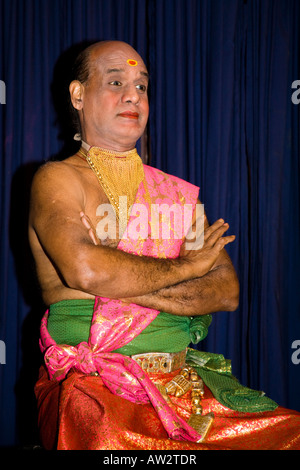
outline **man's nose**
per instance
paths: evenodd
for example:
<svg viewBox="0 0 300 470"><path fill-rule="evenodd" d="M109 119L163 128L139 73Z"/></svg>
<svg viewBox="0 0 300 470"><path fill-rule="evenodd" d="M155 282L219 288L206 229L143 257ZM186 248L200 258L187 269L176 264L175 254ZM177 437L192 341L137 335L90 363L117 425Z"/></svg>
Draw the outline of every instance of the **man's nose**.
<svg viewBox="0 0 300 470"><path fill-rule="evenodd" d="M122 99L123 102L131 102L134 104L138 104L140 97L137 89L135 85L127 86L123 94Z"/></svg>

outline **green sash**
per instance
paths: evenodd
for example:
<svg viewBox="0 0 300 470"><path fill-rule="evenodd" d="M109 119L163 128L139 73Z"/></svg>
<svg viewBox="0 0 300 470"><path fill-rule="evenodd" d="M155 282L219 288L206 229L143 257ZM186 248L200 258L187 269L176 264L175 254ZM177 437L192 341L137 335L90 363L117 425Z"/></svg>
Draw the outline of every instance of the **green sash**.
<svg viewBox="0 0 300 470"><path fill-rule="evenodd" d="M199 375L218 401L223 405L231 409L244 412L253 412L272 411L278 406L274 401L265 396L264 392L256 391L243 386L238 381L232 374L231 367L231 361L226 359L221 355L199 351L195 349L188 348L186 362L197 370ZM172 315L161 311L156 318L139 336L123 347L114 351L129 356L146 352L180 352L191 344L197 344L207 336L209 326L212 320L211 315L205 315L192 318ZM49 306L48 331L57 344L67 344L75 346L81 342L87 342L93 313L94 300L74 300L62 301Z"/></svg>

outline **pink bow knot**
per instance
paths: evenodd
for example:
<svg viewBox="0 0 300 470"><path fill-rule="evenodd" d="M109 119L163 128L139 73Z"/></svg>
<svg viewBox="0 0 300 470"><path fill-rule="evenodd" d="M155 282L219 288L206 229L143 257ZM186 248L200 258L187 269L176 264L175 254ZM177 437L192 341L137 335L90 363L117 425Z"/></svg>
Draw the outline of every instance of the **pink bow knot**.
<svg viewBox="0 0 300 470"><path fill-rule="evenodd" d="M63 380L72 367L80 371L86 374L89 374L96 371L97 369L94 363L94 353L88 344L83 342L77 346L55 345L50 346L46 351L44 357L49 373L50 379Z"/></svg>

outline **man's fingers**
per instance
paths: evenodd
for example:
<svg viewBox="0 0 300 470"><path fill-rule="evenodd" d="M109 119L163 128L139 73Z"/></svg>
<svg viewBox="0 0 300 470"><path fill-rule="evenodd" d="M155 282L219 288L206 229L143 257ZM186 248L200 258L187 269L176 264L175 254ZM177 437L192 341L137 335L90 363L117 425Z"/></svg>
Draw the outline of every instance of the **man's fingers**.
<svg viewBox="0 0 300 470"><path fill-rule="evenodd" d="M223 236L228 229L230 224L225 223L223 219L219 219L206 229L204 237L206 246L215 249L219 252L224 248L224 246L234 241L236 237L233 235L227 236Z"/></svg>
<svg viewBox="0 0 300 470"><path fill-rule="evenodd" d="M88 230L92 228L89 220L87 216L82 212L80 212L80 217L83 224Z"/></svg>
<svg viewBox="0 0 300 470"><path fill-rule="evenodd" d="M99 245L100 243L99 239L96 236L93 229L91 228L88 233L89 233L89 235L92 241L95 245Z"/></svg>
<svg viewBox="0 0 300 470"><path fill-rule="evenodd" d="M223 235L228 229L229 228L229 224L228 223L220 222L217 224L216 224L214 228L207 237L205 241L209 246L211 246L215 244Z"/></svg>
<svg viewBox="0 0 300 470"><path fill-rule="evenodd" d="M205 241L217 230L224 226L225 223L223 219L220 219L216 221L211 225L205 229L204 234L204 239Z"/></svg>
<svg viewBox="0 0 300 470"><path fill-rule="evenodd" d="M218 240L217 241L214 246L216 247L218 251L221 251L224 247L226 245L234 241L236 237L234 236L236 235L232 235L224 237L223 237Z"/></svg>
<svg viewBox="0 0 300 470"><path fill-rule="evenodd" d="M86 228L92 241L95 245L99 245L101 243L96 235L91 223L88 217L84 212L80 212L80 217L83 224Z"/></svg>

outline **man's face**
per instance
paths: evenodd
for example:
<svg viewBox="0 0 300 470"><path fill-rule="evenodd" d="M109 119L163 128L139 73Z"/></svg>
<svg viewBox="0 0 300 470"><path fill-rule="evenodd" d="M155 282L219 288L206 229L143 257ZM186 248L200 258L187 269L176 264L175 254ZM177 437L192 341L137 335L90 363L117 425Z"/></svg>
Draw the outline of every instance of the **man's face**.
<svg viewBox="0 0 300 470"><path fill-rule="evenodd" d="M147 90L148 86L148 76L146 68L140 57L129 45L119 43L117 47L110 44L91 51L90 62L90 78L84 86L82 101L81 117L83 138L88 144L123 151L133 148L144 131L148 118L149 111Z"/></svg>

